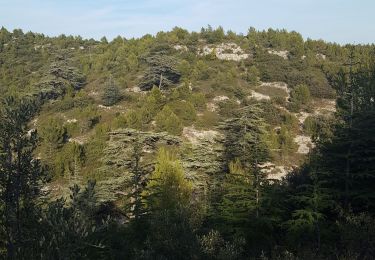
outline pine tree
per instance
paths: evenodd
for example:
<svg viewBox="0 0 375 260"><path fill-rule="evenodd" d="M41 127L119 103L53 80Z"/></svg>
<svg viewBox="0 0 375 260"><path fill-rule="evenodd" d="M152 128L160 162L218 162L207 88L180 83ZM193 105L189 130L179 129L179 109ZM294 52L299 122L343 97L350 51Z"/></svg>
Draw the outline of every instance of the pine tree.
<svg viewBox="0 0 375 260"><path fill-rule="evenodd" d="M193 230L192 221L197 214L193 211L194 207L192 203L192 184L186 178L182 166L173 153L162 147L159 151L154 172L150 176L145 192L143 193L149 213L148 214L150 229L148 238L149 252L154 259L167 259L171 258L182 259L191 259L196 257L197 251L197 240Z"/></svg>
<svg viewBox="0 0 375 260"><path fill-rule="evenodd" d="M12 97L8 97L1 103L0 118L0 176L1 230L1 236L5 237L6 250L8 259L21 259L27 256L27 251L37 246L37 228L38 208L35 203L35 199L40 195L40 185L43 183L44 177L43 171L38 160L33 158L33 152L37 143L37 138L35 130L28 134L27 128L27 124L36 111L36 107L34 103L27 99L19 99Z"/></svg>
<svg viewBox="0 0 375 260"><path fill-rule="evenodd" d="M138 138L134 141L133 148L133 154L132 158L133 158L131 174L132 172L132 178L130 187L130 191L128 195L129 201L126 206L126 209L128 213L130 218L136 220L134 221L138 221L145 213L145 209L144 200L142 196L145 186L145 178L146 174L142 168L140 164L141 157L142 153L142 145Z"/></svg>
<svg viewBox="0 0 375 260"><path fill-rule="evenodd" d="M169 133L174 135L178 135L181 134L182 130L182 125L181 121L177 116L170 108L167 104L166 106L164 106L163 110L156 115L155 119L157 127L157 130L161 131L165 131Z"/></svg>
<svg viewBox="0 0 375 260"><path fill-rule="evenodd" d="M106 83L102 97L102 99L103 105L108 106L112 106L121 100L122 96L118 87L115 83L112 78Z"/></svg>
<svg viewBox="0 0 375 260"><path fill-rule="evenodd" d="M146 58L146 62L149 66L146 72L140 85L141 90L151 90L155 86L162 90L167 88L179 82L181 75L177 70L177 61L171 56L162 55L161 53L155 53L150 56Z"/></svg>
<svg viewBox="0 0 375 260"><path fill-rule="evenodd" d="M270 158L268 147L264 139L265 135L265 124L261 116L261 110L258 106L252 105L240 110L236 117L227 121L223 127L226 132L225 146L226 150L226 158L228 162L239 160L248 178L252 178L252 186L255 194L253 200L255 207L255 213L258 218L259 216L261 201L261 193L262 185L265 185L267 181L266 176L259 167L259 165L265 162Z"/></svg>
<svg viewBox="0 0 375 260"><path fill-rule="evenodd" d="M54 118L50 118L49 120L38 129L42 140L45 144L46 145L45 158L48 162L52 161L52 159L57 150L58 149L62 147L67 138L67 130L65 126L63 126L62 122Z"/></svg>

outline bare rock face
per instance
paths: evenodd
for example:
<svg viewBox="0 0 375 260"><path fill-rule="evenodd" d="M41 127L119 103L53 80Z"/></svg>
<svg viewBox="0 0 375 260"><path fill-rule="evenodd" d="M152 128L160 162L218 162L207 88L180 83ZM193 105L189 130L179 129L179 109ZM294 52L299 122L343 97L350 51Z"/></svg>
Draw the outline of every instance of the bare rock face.
<svg viewBox="0 0 375 260"><path fill-rule="evenodd" d="M85 136L79 136L81 137L70 138L69 137L68 142L75 143L80 145L84 145L87 141L87 137Z"/></svg>
<svg viewBox="0 0 375 260"><path fill-rule="evenodd" d="M212 112L216 112L219 108L218 103L227 101L228 99L229 101L229 97L225 96L217 96L213 98L212 102L208 102L206 105L208 111Z"/></svg>
<svg viewBox="0 0 375 260"><path fill-rule="evenodd" d="M173 48L178 51L187 52L188 51L188 47L184 45L174 45Z"/></svg>
<svg viewBox="0 0 375 260"><path fill-rule="evenodd" d="M253 98L259 101L262 100L269 100L271 99L270 96L262 94L252 90L251 93L251 95L247 97L249 98Z"/></svg>
<svg viewBox="0 0 375 260"><path fill-rule="evenodd" d="M312 142L311 137L307 136L299 135L294 138L294 142L297 143L298 147L297 153L300 154L308 154L310 151L310 149L315 147L315 144Z"/></svg>
<svg viewBox="0 0 375 260"><path fill-rule="evenodd" d="M289 55L289 51L285 50L277 51L278 50L273 50L269 49L268 52L269 54L276 55L283 58L283 59L287 60Z"/></svg>
<svg viewBox="0 0 375 260"><path fill-rule="evenodd" d="M261 170L261 172L267 174L267 179L272 180L280 180L293 170L293 168L291 167L281 165L277 166L273 163L271 162L267 162L259 165L258 166Z"/></svg>
<svg viewBox="0 0 375 260"><path fill-rule="evenodd" d="M318 115L331 114L336 112L336 100L330 99L324 99L320 101L322 104L315 110L315 114Z"/></svg>
<svg viewBox="0 0 375 260"><path fill-rule="evenodd" d="M222 135L217 131L211 130L204 131L206 130L198 130L193 127L184 127L183 132L183 136L192 144L197 145L202 142L207 141L211 143L215 142L215 138Z"/></svg>
<svg viewBox="0 0 375 260"><path fill-rule="evenodd" d="M74 118L72 119L68 119L67 118L66 123L70 124L78 122L78 120Z"/></svg>
<svg viewBox="0 0 375 260"><path fill-rule="evenodd" d="M139 88L141 87L136 86L128 89L126 89L130 92L139 93L143 91Z"/></svg>
<svg viewBox="0 0 375 260"><path fill-rule="evenodd" d="M208 45L204 46L201 50L198 51L198 55L205 56L214 53L217 58L221 60L235 61L239 61L247 59L251 56L250 55L244 52L241 47L234 43L222 43L219 45Z"/></svg>
<svg viewBox="0 0 375 260"><path fill-rule="evenodd" d="M216 112L218 109L219 108L218 105L214 104L216 103L210 102L206 104L207 110L211 112Z"/></svg>
<svg viewBox="0 0 375 260"><path fill-rule="evenodd" d="M317 59L326 60L326 55L319 53L317 53L316 56Z"/></svg>
<svg viewBox="0 0 375 260"><path fill-rule="evenodd" d="M305 121L308 117L312 115L311 113L304 112L300 112L294 115L297 117L297 118L301 126L302 125L303 125Z"/></svg>
<svg viewBox="0 0 375 260"><path fill-rule="evenodd" d="M229 97L225 96L217 96L212 100L216 103L221 102L229 100Z"/></svg>

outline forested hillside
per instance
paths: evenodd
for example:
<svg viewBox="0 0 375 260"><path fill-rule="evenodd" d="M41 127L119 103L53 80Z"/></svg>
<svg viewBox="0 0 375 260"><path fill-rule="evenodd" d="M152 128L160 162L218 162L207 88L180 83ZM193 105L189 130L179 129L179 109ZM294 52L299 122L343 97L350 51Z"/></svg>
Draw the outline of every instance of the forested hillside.
<svg viewBox="0 0 375 260"><path fill-rule="evenodd" d="M277 30L258 31L252 28L244 35L209 26L198 32L189 32L181 28L136 39L116 38L109 42L104 36L100 41L70 36L49 37L31 32L0 30L0 90L2 94L0 108L0 256L9 259L374 259L375 248L375 45L340 45L319 40L303 39L299 33Z"/></svg>

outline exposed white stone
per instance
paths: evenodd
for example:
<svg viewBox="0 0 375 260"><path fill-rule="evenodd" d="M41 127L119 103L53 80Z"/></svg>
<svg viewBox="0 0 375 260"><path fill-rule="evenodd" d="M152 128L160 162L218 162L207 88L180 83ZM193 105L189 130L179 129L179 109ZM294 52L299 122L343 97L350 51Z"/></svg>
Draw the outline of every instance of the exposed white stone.
<svg viewBox="0 0 375 260"><path fill-rule="evenodd" d="M316 53L316 58L324 60L326 60L326 55L319 53L317 55Z"/></svg>
<svg viewBox="0 0 375 260"><path fill-rule="evenodd" d="M258 167L260 168L261 172L267 174L267 179L273 179L280 180L288 174L292 169L291 167L283 166L276 166L274 163L270 162L265 162L267 163L259 164Z"/></svg>
<svg viewBox="0 0 375 260"><path fill-rule="evenodd" d="M29 136L33 135L31 134L36 131L36 129L31 129L27 131L27 136L31 137Z"/></svg>
<svg viewBox="0 0 375 260"><path fill-rule="evenodd" d="M135 87L129 88L126 90L129 92L139 93L143 91L139 88L141 87L136 86Z"/></svg>
<svg viewBox="0 0 375 260"><path fill-rule="evenodd" d="M203 141L215 142L215 138L220 135L220 133L216 131L212 130L205 131L203 130L199 130L195 129L192 125L192 127L184 127L183 130L183 135L189 142L193 144L197 144Z"/></svg>
<svg viewBox="0 0 375 260"><path fill-rule="evenodd" d="M189 86L188 86L190 91L194 90L193 89L192 83L190 82L189 81Z"/></svg>
<svg viewBox="0 0 375 260"><path fill-rule="evenodd" d="M272 173L268 175L268 179L275 179L280 180L284 177L289 173L291 169L287 167L283 166L276 166L274 171Z"/></svg>
<svg viewBox="0 0 375 260"><path fill-rule="evenodd" d="M306 118L312 115L312 114L305 112L301 112L297 114L294 115L297 117L297 118L300 124L303 124L305 122Z"/></svg>
<svg viewBox="0 0 375 260"><path fill-rule="evenodd" d="M276 55L283 58L283 59L287 60L289 55L289 51L285 50L277 51L278 50L273 50L269 49L268 52L269 54Z"/></svg>
<svg viewBox="0 0 375 260"><path fill-rule="evenodd" d="M315 114L318 115L323 114L332 113L336 112L336 102L335 100L327 99L323 99L320 101L321 103L317 109L315 110Z"/></svg>
<svg viewBox="0 0 375 260"><path fill-rule="evenodd" d="M86 142L86 139L83 137L77 137L75 138L70 138L69 137L68 142L75 143L82 145Z"/></svg>
<svg viewBox="0 0 375 260"><path fill-rule="evenodd" d="M251 95L247 98L253 98L259 101L262 100L270 100L270 96L259 93L252 90L251 93Z"/></svg>
<svg viewBox="0 0 375 260"><path fill-rule="evenodd" d="M78 120L74 118L73 119L69 119L65 121L68 123L74 123L78 122Z"/></svg>
<svg viewBox="0 0 375 260"><path fill-rule="evenodd" d="M217 105L214 103L210 102L206 104L207 110L211 112L214 112L218 110L218 105Z"/></svg>
<svg viewBox="0 0 375 260"><path fill-rule="evenodd" d="M229 97L225 96L216 96L213 100L215 103L229 100Z"/></svg>
<svg viewBox="0 0 375 260"><path fill-rule="evenodd" d="M205 56L214 53L217 58L221 60L225 60L240 61L249 58L250 55L244 52L241 47L234 43L222 43L219 45L208 45L204 46L201 50L198 51L198 55Z"/></svg>
<svg viewBox="0 0 375 260"><path fill-rule="evenodd" d="M307 136L299 135L294 138L294 142L298 145L298 148L297 153L300 154L308 154L310 151L310 149L315 147L314 143L312 142L311 137Z"/></svg>
<svg viewBox="0 0 375 260"><path fill-rule="evenodd" d="M88 95L91 96L97 96L100 94L96 91L90 91Z"/></svg>
<svg viewBox="0 0 375 260"><path fill-rule="evenodd" d="M107 110L111 110L112 108L108 106L100 105L98 105L98 109L99 108Z"/></svg>
<svg viewBox="0 0 375 260"><path fill-rule="evenodd" d="M178 51L184 51L184 52L188 51L188 47L184 45L176 45L172 47L174 48L174 49Z"/></svg>

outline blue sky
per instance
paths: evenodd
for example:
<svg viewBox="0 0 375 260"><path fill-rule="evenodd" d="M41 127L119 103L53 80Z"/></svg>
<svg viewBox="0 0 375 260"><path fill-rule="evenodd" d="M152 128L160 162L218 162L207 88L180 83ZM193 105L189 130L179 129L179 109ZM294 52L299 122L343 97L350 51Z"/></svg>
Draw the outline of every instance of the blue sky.
<svg viewBox="0 0 375 260"><path fill-rule="evenodd" d="M214 27L221 25L227 30L246 33L249 27L252 26L258 29L275 28L299 31L305 38L322 39L342 43L375 43L375 0L214 0L97 0L0 0L0 26L4 26L8 29L20 28L26 31L32 31L54 36L63 33L69 35L80 35L86 38L94 38L98 39L105 35L109 40L119 35L129 38L142 36L147 33L153 34L161 30L169 30L175 26L197 31L203 26L209 24Z"/></svg>

